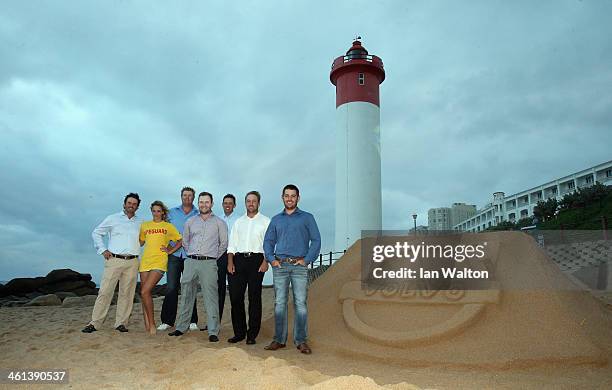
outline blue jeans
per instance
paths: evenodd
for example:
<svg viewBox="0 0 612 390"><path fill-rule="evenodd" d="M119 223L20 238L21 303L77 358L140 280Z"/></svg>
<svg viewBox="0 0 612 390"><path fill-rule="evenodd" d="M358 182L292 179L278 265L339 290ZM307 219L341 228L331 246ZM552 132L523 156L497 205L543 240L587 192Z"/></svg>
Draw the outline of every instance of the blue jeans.
<svg viewBox="0 0 612 390"><path fill-rule="evenodd" d="M292 288L294 305L294 317L293 340L296 345L306 342L307 338L307 299L308 277L308 271L307 267L299 265L293 265L286 263L281 263L281 267L272 267L273 271L273 281L275 293L275 331L274 340L281 344L286 344L288 332L288 319L287 312L288 290L290 283Z"/></svg>

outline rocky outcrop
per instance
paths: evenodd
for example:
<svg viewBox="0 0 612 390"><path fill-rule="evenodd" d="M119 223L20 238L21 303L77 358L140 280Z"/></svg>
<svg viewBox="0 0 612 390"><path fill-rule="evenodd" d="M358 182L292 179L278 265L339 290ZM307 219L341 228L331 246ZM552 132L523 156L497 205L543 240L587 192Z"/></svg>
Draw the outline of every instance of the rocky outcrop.
<svg viewBox="0 0 612 390"><path fill-rule="evenodd" d="M48 295L43 295L35 298L30 301L23 306L58 306L62 304L62 302L59 297L54 294L46 294Z"/></svg>
<svg viewBox="0 0 612 390"><path fill-rule="evenodd" d="M85 295L87 296L71 297L66 297L62 303L62 307L73 307L94 306L97 296L95 295Z"/></svg>
<svg viewBox="0 0 612 390"><path fill-rule="evenodd" d="M0 307L5 306L20 306L29 305L40 297L52 295L59 299L59 304L64 307L85 306L92 306L95 300L98 290L90 274L82 274L70 269L58 269L52 271L44 277L28 278L17 278L10 281L5 285L0 285ZM153 290L153 297L164 296L167 285L157 285ZM137 282L134 301L140 303L140 282ZM76 298L79 297L88 297L81 300L69 299L67 304L63 306L62 302L69 298ZM53 301L45 300L41 298L40 302L58 302L52 298L45 298ZM117 285L112 304L115 304L118 291Z"/></svg>
<svg viewBox="0 0 612 390"><path fill-rule="evenodd" d="M4 298L9 296L26 297L31 299L41 295L64 292L71 292L78 296L97 294L97 288L90 274L84 274L68 269L60 269L51 271L46 277L26 278L17 278L10 281L0 289L0 298Z"/></svg>
<svg viewBox="0 0 612 390"><path fill-rule="evenodd" d="M18 296L26 296L27 293L31 293L36 291L45 284L45 277L37 277L35 278L17 278L13 279L7 283L4 287L3 296L13 295Z"/></svg>

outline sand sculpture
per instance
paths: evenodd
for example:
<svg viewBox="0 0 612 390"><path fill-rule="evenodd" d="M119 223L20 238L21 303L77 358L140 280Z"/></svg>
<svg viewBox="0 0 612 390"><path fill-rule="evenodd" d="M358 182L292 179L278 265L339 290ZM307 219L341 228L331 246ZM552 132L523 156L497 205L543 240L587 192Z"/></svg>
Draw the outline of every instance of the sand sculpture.
<svg viewBox="0 0 612 390"><path fill-rule="evenodd" d="M361 240L352 246L342 258L311 285L309 292L309 332L314 351L326 351L386 361L407 366L433 366L497 368L529 367L550 364L574 365L579 364L606 365L611 351L612 336L603 307L589 293L582 291L568 279L537 245L531 237L519 232L497 232L461 236L464 242L475 240L487 241L494 254L488 267L493 267L497 279L488 289L471 291L447 290L365 291L361 289ZM271 319L264 328L274 328Z"/></svg>

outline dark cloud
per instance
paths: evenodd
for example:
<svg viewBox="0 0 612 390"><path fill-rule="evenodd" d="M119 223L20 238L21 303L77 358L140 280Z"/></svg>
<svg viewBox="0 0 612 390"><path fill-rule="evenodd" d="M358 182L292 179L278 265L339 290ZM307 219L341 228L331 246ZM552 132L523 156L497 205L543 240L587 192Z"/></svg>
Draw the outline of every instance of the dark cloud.
<svg viewBox="0 0 612 390"><path fill-rule="evenodd" d="M386 228L409 228L412 224L411 213L419 213L419 223L426 224L426 210L460 201L483 205L496 190L512 193L610 159L612 111L612 44L608 20L612 7L609 2L456 2L354 1L349 3L277 2L183 2L171 5L138 1L49 3L15 2L3 6L0 23L0 132L4 138L0 146L0 219L0 279L41 274L65 266L96 274L102 271L90 239L91 230L104 216L119 211L126 192L138 191L144 200L139 213L148 217L148 204L157 198L173 206L179 201L178 190L185 185L212 192L219 198L228 191L241 196L253 188L263 192L263 212L270 216L281 210L280 188L291 181L301 187L303 208L315 213L324 239L323 250L333 250L335 135L334 89L328 80L331 61L345 52L355 34L361 34L370 53L382 56L388 77L381 87L381 115L383 218Z"/></svg>

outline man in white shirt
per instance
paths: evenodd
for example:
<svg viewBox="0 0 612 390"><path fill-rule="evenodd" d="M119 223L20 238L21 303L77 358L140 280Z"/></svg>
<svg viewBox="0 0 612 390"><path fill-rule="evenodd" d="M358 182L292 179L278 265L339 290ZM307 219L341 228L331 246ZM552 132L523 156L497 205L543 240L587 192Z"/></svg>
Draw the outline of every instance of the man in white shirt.
<svg viewBox="0 0 612 390"><path fill-rule="evenodd" d="M227 341L231 343L237 343L247 338L246 344L255 344L261 325L262 307L261 300L262 282L268 266L263 254L263 244L264 236L270 222L269 218L259 213L260 194L256 191L251 191L245 196L246 214L237 219L231 231L228 248L228 266L227 266L231 307L232 324L235 335ZM248 286L249 313L248 328L246 318L244 297Z"/></svg>
<svg viewBox="0 0 612 390"><path fill-rule="evenodd" d="M128 332L126 326L132 310L138 272L140 248L139 238L140 226L144 220L134 214L140 205L140 199L137 193L129 193L124 199L123 211L106 217L93 231L92 236L97 253L104 257L104 272L93 310L91 322L81 331L85 333L91 333L99 329L106 317L117 284L119 281L119 287L115 323L115 329L121 332ZM108 245L105 245L103 238L108 237Z"/></svg>

